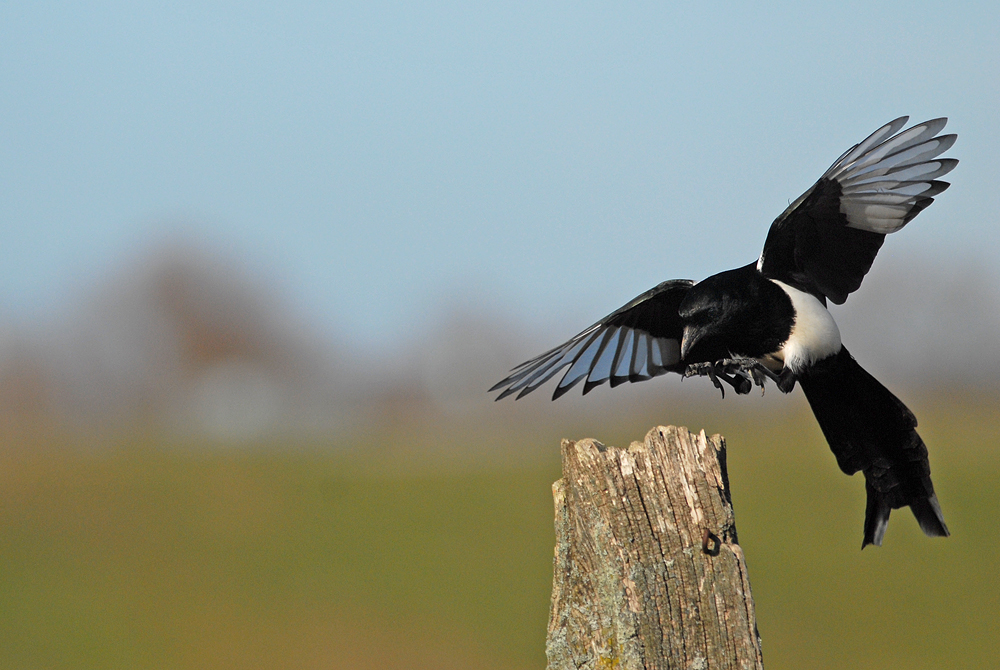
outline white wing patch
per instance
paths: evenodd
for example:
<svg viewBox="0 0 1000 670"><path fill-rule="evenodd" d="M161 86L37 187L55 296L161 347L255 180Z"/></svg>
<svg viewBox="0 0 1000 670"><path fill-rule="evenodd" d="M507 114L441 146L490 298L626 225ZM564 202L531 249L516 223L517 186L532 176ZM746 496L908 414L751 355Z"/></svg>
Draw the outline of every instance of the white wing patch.
<svg viewBox="0 0 1000 670"><path fill-rule="evenodd" d="M838 181L842 188L841 211L846 215L849 227L884 234L896 232L931 202L934 197L949 185L935 180L953 169L958 160L936 158L954 144L957 135L936 136L947 124L944 118L927 121L894 135L906 122L907 117L902 117L881 128L838 160L822 177Z"/></svg>

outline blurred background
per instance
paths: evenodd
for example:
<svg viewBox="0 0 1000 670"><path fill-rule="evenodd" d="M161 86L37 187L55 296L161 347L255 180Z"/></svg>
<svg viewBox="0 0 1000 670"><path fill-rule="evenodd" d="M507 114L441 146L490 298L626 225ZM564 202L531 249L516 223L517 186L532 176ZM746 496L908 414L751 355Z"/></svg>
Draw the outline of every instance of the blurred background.
<svg viewBox="0 0 1000 670"><path fill-rule="evenodd" d="M763 6L634 3L190 3L114 3L4 3L0 16L0 666L26 668L543 668L553 545L551 483L560 476L559 439L591 437L624 446L659 423L726 435L735 507L769 668L984 667L995 661L1000 460L1000 235L1000 126L1000 10L995 3L780 3ZM906 510L894 514L883 548L859 552L864 506L863 480L841 475L800 393L721 398L706 380L665 379L548 402L548 392L495 404L485 391L518 362L564 340L664 278L702 278L756 258L770 222L850 145L901 113L915 121L946 115L959 138L951 189L886 245L861 290L834 312L850 350L918 414L951 539L926 540Z"/></svg>

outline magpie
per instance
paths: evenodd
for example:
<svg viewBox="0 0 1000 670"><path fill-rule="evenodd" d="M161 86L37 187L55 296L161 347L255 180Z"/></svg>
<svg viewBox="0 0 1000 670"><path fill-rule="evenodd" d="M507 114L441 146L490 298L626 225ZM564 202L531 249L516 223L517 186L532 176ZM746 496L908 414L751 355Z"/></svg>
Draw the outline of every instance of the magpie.
<svg viewBox="0 0 1000 670"><path fill-rule="evenodd" d="M640 382L672 371L686 377L707 375L725 396L723 381L741 395L770 379L786 394L799 383L841 470L849 475L864 472L867 499L862 546L881 545L891 510L909 506L926 536L949 536L930 477L927 448L916 430L917 420L910 410L857 362L844 345L826 301L841 304L859 288L887 234L900 230L950 185L938 179L956 167L958 160L938 157L955 143L956 134L940 135L948 119L932 119L901 131L909 118L904 116L888 123L848 150L771 224L759 259L745 266L716 274L701 281L671 280L658 285L560 345L516 367L489 391L501 391L496 399L528 394L565 369L553 392L553 401L583 381L583 394L604 383Z"/></svg>

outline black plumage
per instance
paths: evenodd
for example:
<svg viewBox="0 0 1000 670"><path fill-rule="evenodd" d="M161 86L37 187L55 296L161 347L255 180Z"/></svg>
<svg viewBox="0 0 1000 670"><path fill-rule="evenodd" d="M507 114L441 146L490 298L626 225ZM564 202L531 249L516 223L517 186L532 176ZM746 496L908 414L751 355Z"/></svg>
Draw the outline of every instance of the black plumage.
<svg viewBox="0 0 1000 670"><path fill-rule="evenodd" d="M717 274L702 281L672 280L658 285L559 346L514 368L510 375L490 390L501 391L497 400L515 394L518 399L565 370L553 391L554 400L584 380L584 395L598 385L643 381L668 372L709 376L721 390L725 382L742 394L772 378L784 393L801 384L819 424L842 470L850 475L861 470L866 478L867 504L863 544L881 544L891 510L909 505L926 535L948 536L931 480L926 447L916 431L917 421L908 408L857 363L841 343L839 329L826 308L827 299L839 305L860 287L887 235L900 229L950 185L937 179L953 170L958 160L937 158L955 143L956 135L939 135L947 119L934 119L900 131L908 118L902 117L887 124L843 154L816 182L772 223L757 262Z"/></svg>

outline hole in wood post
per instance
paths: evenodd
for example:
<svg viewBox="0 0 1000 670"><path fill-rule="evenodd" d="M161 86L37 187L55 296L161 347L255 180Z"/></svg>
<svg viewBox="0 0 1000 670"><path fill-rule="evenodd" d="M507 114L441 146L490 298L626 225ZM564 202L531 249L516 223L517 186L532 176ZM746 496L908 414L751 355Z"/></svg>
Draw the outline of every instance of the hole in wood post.
<svg viewBox="0 0 1000 670"><path fill-rule="evenodd" d="M703 553L712 556L718 556L721 550L721 539L706 528L703 530L703 538L702 547Z"/></svg>

